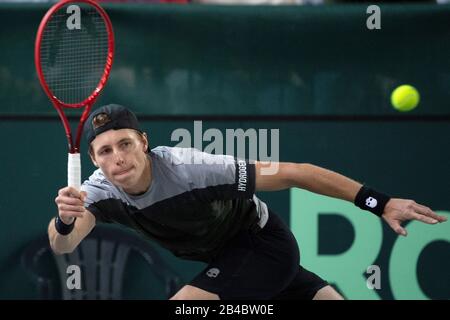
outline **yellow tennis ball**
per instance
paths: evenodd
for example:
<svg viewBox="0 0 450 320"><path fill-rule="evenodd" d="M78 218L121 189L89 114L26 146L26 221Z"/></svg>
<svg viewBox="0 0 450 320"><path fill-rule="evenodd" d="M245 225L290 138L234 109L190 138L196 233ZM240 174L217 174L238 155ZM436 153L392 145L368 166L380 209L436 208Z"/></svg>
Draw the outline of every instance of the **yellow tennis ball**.
<svg viewBox="0 0 450 320"><path fill-rule="evenodd" d="M404 112L410 111L417 107L420 101L420 97L419 93L413 86L409 85L401 85L394 90L391 95L391 102L394 108L399 111Z"/></svg>

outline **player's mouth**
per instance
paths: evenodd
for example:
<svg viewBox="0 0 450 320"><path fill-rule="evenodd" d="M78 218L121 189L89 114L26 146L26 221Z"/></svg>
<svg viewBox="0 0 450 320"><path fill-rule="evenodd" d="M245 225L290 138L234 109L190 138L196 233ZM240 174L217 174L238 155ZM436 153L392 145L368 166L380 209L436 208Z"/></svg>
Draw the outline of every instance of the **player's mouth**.
<svg viewBox="0 0 450 320"><path fill-rule="evenodd" d="M130 172L133 168L134 167L130 167L130 168L114 173L114 176L122 176Z"/></svg>

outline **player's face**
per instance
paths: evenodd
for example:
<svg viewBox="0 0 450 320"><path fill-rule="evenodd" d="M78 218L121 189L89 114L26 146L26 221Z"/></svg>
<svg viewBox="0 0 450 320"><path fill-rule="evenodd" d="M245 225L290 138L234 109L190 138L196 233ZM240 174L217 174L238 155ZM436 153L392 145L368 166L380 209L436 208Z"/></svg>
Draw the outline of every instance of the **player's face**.
<svg viewBox="0 0 450 320"><path fill-rule="evenodd" d="M150 181L150 164L146 152L148 145L147 139L131 129L120 129L118 130L109 130L99 135L91 142L92 152L91 157L95 165L101 169L108 180L117 186L121 187L127 192L132 194L144 192L149 187Z"/></svg>

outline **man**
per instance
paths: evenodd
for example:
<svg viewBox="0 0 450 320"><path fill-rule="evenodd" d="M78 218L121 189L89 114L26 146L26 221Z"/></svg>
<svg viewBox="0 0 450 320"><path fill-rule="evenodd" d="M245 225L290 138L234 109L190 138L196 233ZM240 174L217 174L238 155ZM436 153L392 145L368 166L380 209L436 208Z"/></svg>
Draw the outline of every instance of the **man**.
<svg viewBox="0 0 450 320"><path fill-rule="evenodd" d="M207 154L194 149L158 147L150 151L147 136L141 130L134 114L123 106L109 105L95 110L86 121L84 133L89 144L89 154L94 164L98 168L83 185L81 193L70 186L60 190L55 200L58 208L58 216L50 222L48 230L51 247L57 253L70 253L94 227L97 222L118 223L136 230L182 258L206 262L209 266L171 298L173 299L343 299L340 295L320 277L300 266L299 250L295 238L288 228L266 205L253 194L257 191L270 191L298 187L317 193L354 202L357 206L381 216L396 233L406 236L406 231L400 224L408 220L417 220L431 224L445 221L445 217L438 216L430 209L411 200L391 198L337 173L310 164L292 163L279 163L277 172L271 175L260 174L264 165L260 162L251 163L228 156Z"/></svg>

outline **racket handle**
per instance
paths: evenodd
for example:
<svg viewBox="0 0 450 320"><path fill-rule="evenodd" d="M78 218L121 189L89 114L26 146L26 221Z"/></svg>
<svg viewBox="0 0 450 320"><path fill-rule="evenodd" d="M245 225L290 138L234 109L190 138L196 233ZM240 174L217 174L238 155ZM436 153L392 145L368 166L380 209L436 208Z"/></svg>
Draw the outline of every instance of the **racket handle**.
<svg viewBox="0 0 450 320"><path fill-rule="evenodd" d="M78 190L80 190L81 182L81 171L80 154L78 153L69 153L68 156L68 186L72 186Z"/></svg>

